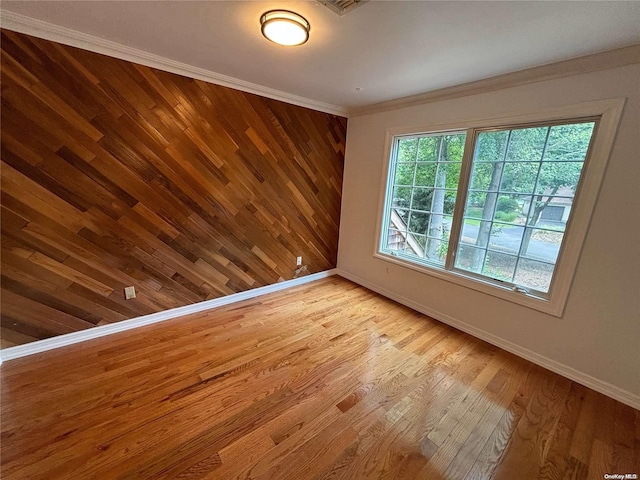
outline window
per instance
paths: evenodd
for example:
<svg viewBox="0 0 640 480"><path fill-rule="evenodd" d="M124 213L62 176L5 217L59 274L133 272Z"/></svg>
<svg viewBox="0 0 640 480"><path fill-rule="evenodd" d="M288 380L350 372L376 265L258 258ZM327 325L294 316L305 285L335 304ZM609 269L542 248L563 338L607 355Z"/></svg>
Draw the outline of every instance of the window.
<svg viewBox="0 0 640 480"><path fill-rule="evenodd" d="M466 133L451 133L453 134L427 135L398 139L393 174L392 190L389 207L389 226L385 244L388 251L403 253L410 257L442 265L447 252L450 228L457 192Z"/></svg>
<svg viewBox="0 0 640 480"><path fill-rule="evenodd" d="M598 115L531 121L509 124L486 125L422 133L390 133L388 178L381 217L380 242L376 252L377 256L556 315L561 314L601 178L592 177L604 170L611 138L619 117L619 103L600 110Z"/></svg>

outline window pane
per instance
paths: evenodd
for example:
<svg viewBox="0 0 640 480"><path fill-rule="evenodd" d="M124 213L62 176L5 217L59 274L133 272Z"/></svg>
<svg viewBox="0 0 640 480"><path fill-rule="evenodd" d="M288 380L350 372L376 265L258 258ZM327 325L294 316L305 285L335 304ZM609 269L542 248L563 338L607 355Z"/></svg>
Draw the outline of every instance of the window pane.
<svg viewBox="0 0 640 480"><path fill-rule="evenodd" d="M390 228L388 231L386 246L387 250L398 251L403 251L406 240L406 233L396 229Z"/></svg>
<svg viewBox="0 0 640 480"><path fill-rule="evenodd" d="M385 231L385 250L444 266L455 205L466 136L466 133L451 133L443 135L429 135L398 138L389 172L393 175L393 184L386 200L386 214L389 222Z"/></svg>
<svg viewBox="0 0 640 480"><path fill-rule="evenodd" d="M552 195L574 196L583 166L583 162L545 162L542 163L540 173L536 187L536 193L542 193Z"/></svg>
<svg viewBox="0 0 640 480"><path fill-rule="evenodd" d="M591 138L595 124L592 122L567 125L560 125L551 127L547 146L544 157L544 161L577 161L582 162L585 160L587 151Z"/></svg>
<svg viewBox="0 0 640 480"><path fill-rule="evenodd" d="M423 258L423 248L424 238L419 236L416 237L412 236L408 236L406 240L404 248L402 252L403 254L413 256L419 259Z"/></svg>
<svg viewBox="0 0 640 480"><path fill-rule="evenodd" d="M461 162L464 154L464 147L466 139L466 135L462 134L453 134L443 136L443 143L444 147L442 152L442 156L441 160L447 162Z"/></svg>
<svg viewBox="0 0 640 480"><path fill-rule="evenodd" d="M479 273L483 265L486 252L485 250L460 243L456 257L455 267L473 272Z"/></svg>
<svg viewBox="0 0 640 480"><path fill-rule="evenodd" d="M568 197L535 196L533 199L534 203L529 225L561 232L565 230L566 224L570 214L573 202L573 197Z"/></svg>
<svg viewBox="0 0 640 480"><path fill-rule="evenodd" d="M394 181L395 185L406 185L410 186L413 185L415 168L416 163L403 163L396 166Z"/></svg>
<svg viewBox="0 0 640 480"><path fill-rule="evenodd" d="M414 210L419 210L430 211L432 203L433 195L433 189L429 188L413 188L413 198L411 208Z"/></svg>
<svg viewBox="0 0 640 480"><path fill-rule="evenodd" d="M546 138L549 127L536 127L523 129L513 130L510 137L508 153L506 161L539 162L542 157Z"/></svg>
<svg viewBox="0 0 640 480"><path fill-rule="evenodd" d="M544 263L532 260L524 259L519 260L514 280L515 284L523 286L544 292L548 292L552 277L554 266Z"/></svg>
<svg viewBox="0 0 640 480"><path fill-rule="evenodd" d="M501 252L509 253L515 255L519 253L525 228L521 226L516 226L494 223L491 227L488 246L492 249Z"/></svg>
<svg viewBox="0 0 640 480"><path fill-rule="evenodd" d="M400 162L412 162L416 160L418 138L412 138L410 139L400 139L398 142L398 156L397 160Z"/></svg>
<svg viewBox="0 0 640 480"><path fill-rule="evenodd" d="M570 215L574 195L577 189L594 124L589 123L485 132L478 133L462 227L456 267L511 283L515 283L546 292L550 283L554 265L557 260L563 238L565 227Z"/></svg>
<svg viewBox="0 0 640 480"><path fill-rule="evenodd" d="M492 223L489 221L483 221L471 219L464 219L461 235L462 236L461 241L472 245L474 245L485 248L489 241L491 227Z"/></svg>
<svg viewBox="0 0 640 480"><path fill-rule="evenodd" d="M466 217L481 219L483 215L483 211L486 201L487 193L481 192L469 192L467 198L464 215Z"/></svg>
<svg viewBox="0 0 640 480"><path fill-rule="evenodd" d="M432 214L430 218L430 222L428 231L427 235L436 239L443 239L448 240L451 228L452 221L452 217L450 216L436 214Z"/></svg>
<svg viewBox="0 0 640 480"><path fill-rule="evenodd" d="M426 213L412 211L410 217L408 227L409 232L413 233L422 234L426 234L429 222L430 214Z"/></svg>
<svg viewBox="0 0 640 480"><path fill-rule="evenodd" d="M440 189L435 189L432 194L432 205L431 210L435 213L453 213L453 208L455 204L455 191L448 191Z"/></svg>
<svg viewBox="0 0 640 480"><path fill-rule="evenodd" d="M490 251L487 253L484 265L482 269L482 274L499 280L511 282L513 278L514 271L516 266L517 257Z"/></svg>
<svg viewBox="0 0 640 480"><path fill-rule="evenodd" d="M559 231L544 230L527 228L522 247L522 256L553 263L556 262L559 251L563 238L563 232Z"/></svg>
<svg viewBox="0 0 640 480"><path fill-rule="evenodd" d="M392 207L409 207L411 196L411 188L407 187L395 187L393 190L393 196L391 200Z"/></svg>
<svg viewBox="0 0 640 480"><path fill-rule="evenodd" d="M444 192L444 201L443 210L445 214L453 214L454 212L457 194L456 190L448 190Z"/></svg>
<svg viewBox="0 0 640 480"><path fill-rule="evenodd" d="M500 162L504 160L505 151L506 149L509 132L507 129L507 131L483 132L478 135L474 160L478 162Z"/></svg>
<svg viewBox="0 0 640 480"><path fill-rule="evenodd" d="M408 221L409 217L409 210L403 209L393 208L392 213L390 220L391 225L389 226L392 228L396 228L402 230L406 230L406 225Z"/></svg>
<svg viewBox="0 0 640 480"><path fill-rule="evenodd" d="M438 163L419 163L416 168L415 185L433 187L435 183L436 173L438 167Z"/></svg>
<svg viewBox="0 0 640 480"><path fill-rule="evenodd" d="M524 225L526 222L527 216L532 198L530 195L515 195L509 194L507 195L499 195L496 206L495 220L504 223L510 223L516 225Z"/></svg>
<svg viewBox="0 0 640 480"><path fill-rule="evenodd" d="M470 183L470 189L477 190L489 190L489 186L491 181L492 175L495 165L491 163L478 163L474 164Z"/></svg>
<svg viewBox="0 0 640 480"><path fill-rule="evenodd" d="M425 259L429 261L437 264L444 265L446 257L448 246L448 241L444 241L438 240L431 238L427 238L427 247L425 251Z"/></svg>
<svg viewBox="0 0 640 480"><path fill-rule="evenodd" d="M442 188L448 188L455 189L458 187L458 183L460 175L461 164L457 162L450 162L444 163L442 162L438 164L438 168L436 182L435 186Z"/></svg>
<svg viewBox="0 0 640 480"><path fill-rule="evenodd" d="M438 159L439 143L441 137L437 136L430 136L426 137L419 138L418 148L417 159L419 161L432 162L436 162Z"/></svg>
<svg viewBox="0 0 640 480"><path fill-rule="evenodd" d="M501 180L500 191L506 192L529 193L533 193L541 163L523 162L514 162L512 163L505 163Z"/></svg>
<svg viewBox="0 0 640 480"><path fill-rule="evenodd" d="M422 258L424 255L424 250L426 243L427 238L423 235L415 235L415 234L408 237L409 244L412 248L415 255Z"/></svg>

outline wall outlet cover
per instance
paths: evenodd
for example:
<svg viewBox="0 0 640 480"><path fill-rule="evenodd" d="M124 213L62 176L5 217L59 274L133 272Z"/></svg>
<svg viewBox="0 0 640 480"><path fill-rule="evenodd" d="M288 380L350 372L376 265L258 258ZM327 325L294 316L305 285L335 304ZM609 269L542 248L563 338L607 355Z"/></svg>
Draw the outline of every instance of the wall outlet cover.
<svg viewBox="0 0 640 480"><path fill-rule="evenodd" d="M125 287L124 291L125 295L125 299L131 299L136 298L136 294L134 286L129 286L131 287Z"/></svg>
<svg viewBox="0 0 640 480"><path fill-rule="evenodd" d="M296 265L299 266L303 265L302 264L302 256L298 256L296 261Z"/></svg>

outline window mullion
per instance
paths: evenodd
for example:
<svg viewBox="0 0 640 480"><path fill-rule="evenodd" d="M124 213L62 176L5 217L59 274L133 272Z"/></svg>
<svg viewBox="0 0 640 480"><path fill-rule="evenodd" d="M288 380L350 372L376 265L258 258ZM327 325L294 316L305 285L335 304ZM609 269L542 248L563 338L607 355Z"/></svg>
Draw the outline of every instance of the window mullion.
<svg viewBox="0 0 640 480"><path fill-rule="evenodd" d="M475 150L476 140L476 133L475 129L467 129L463 156L452 221L451 231L449 238L449 245L445 262L445 270L452 270L454 266L455 258L461 234L464 210L466 203L468 187L470 180L473 155Z"/></svg>

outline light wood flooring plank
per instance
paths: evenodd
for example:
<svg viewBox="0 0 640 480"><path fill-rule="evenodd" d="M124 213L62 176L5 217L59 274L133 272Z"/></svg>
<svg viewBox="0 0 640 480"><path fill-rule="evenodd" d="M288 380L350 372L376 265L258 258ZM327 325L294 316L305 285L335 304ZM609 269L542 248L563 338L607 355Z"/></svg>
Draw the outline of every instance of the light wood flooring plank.
<svg viewBox="0 0 640 480"><path fill-rule="evenodd" d="M1 366L1 472L3 479L247 479L436 479L601 479L605 473L633 473L639 471L640 412L382 297L337 276L289 290L6 363Z"/></svg>

